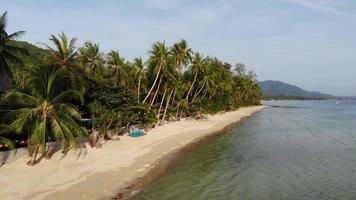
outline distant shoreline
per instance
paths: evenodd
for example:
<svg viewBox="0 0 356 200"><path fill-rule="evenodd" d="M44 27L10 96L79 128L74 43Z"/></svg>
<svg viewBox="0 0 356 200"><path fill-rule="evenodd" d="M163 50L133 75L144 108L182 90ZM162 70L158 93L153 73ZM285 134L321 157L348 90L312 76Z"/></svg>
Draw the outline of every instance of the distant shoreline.
<svg viewBox="0 0 356 200"><path fill-rule="evenodd" d="M146 136L138 138L133 138L126 136L122 136L119 141L108 141L101 149L84 149L78 157L78 153L70 152L64 159L60 153L55 154L50 160L43 160L34 167L29 167L24 163L25 157L19 159L0 167L0 174L6 174L6 176L0 176L0 184L1 188L0 195L3 199L94 199L111 198L120 193L127 197L132 191L141 187L151 182L165 172L164 167L168 168L170 164L178 154L176 153L182 151L198 141L222 130L228 126L240 121L242 118L247 117L264 108L264 106L254 106L241 108L236 111L220 113L203 120L184 120L177 122L173 122L163 126L158 127L149 131ZM32 187L36 184L36 188Z"/></svg>

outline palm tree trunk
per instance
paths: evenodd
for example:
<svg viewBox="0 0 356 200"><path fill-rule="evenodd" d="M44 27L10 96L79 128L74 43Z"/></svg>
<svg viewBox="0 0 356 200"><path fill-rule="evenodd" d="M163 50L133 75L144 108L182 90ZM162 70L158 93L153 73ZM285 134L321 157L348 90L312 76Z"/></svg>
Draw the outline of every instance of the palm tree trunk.
<svg viewBox="0 0 356 200"><path fill-rule="evenodd" d="M140 75L138 83L137 96L137 101L139 104L140 97L140 93L141 79L142 78Z"/></svg>
<svg viewBox="0 0 356 200"><path fill-rule="evenodd" d="M161 121L161 125L164 125L165 121L166 114L169 104L173 91L173 89L170 93L168 98L167 101L164 113Z"/></svg>
<svg viewBox="0 0 356 200"><path fill-rule="evenodd" d="M204 98L207 94L207 91L206 89L203 95Z"/></svg>
<svg viewBox="0 0 356 200"><path fill-rule="evenodd" d="M197 77L197 73L196 71L194 78L194 79L190 87L186 96L185 100L188 101L189 96L193 87Z"/></svg>
<svg viewBox="0 0 356 200"><path fill-rule="evenodd" d="M166 89L165 88L164 92L160 105L157 115L158 120L160 118L160 114L161 110L165 97L166 93Z"/></svg>
<svg viewBox="0 0 356 200"><path fill-rule="evenodd" d="M213 96L213 94L209 95L209 98L208 98L210 101Z"/></svg>
<svg viewBox="0 0 356 200"><path fill-rule="evenodd" d="M192 103L194 101L197 96L201 93L202 89L203 89L206 82L204 82L204 83L199 90L198 92L197 90L197 92L194 96L192 100Z"/></svg>
<svg viewBox="0 0 356 200"><path fill-rule="evenodd" d="M179 106L180 106L178 102L176 113L175 117L176 116L177 119L179 116Z"/></svg>
<svg viewBox="0 0 356 200"><path fill-rule="evenodd" d="M162 79L162 77L161 77L159 82L158 85L157 89L156 90L153 98L152 99L150 104L153 105L154 102L159 91Z"/></svg>
<svg viewBox="0 0 356 200"><path fill-rule="evenodd" d="M27 163L27 165L32 166L35 164L37 157L37 156L39 149L40 146L38 145L37 144L34 150L34 155L31 155L34 157L30 159Z"/></svg>
<svg viewBox="0 0 356 200"><path fill-rule="evenodd" d="M154 82L145 98L143 101L143 103L145 103L147 99L150 95L152 91L155 86L157 81L160 74L161 69L162 65L162 60L160 63L159 69L156 75Z"/></svg>
<svg viewBox="0 0 356 200"><path fill-rule="evenodd" d="M176 89L175 88L173 95L172 102L173 104L176 96Z"/></svg>

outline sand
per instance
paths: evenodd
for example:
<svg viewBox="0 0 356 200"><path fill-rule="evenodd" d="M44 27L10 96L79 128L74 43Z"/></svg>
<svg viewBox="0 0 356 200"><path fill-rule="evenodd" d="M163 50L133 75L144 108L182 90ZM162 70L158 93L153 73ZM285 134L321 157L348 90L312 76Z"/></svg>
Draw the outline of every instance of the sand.
<svg viewBox="0 0 356 200"><path fill-rule="evenodd" d="M106 142L100 149L86 148L75 152L73 151L64 156L60 153L55 153L49 161L44 159L39 163L32 167L25 165L28 158L22 157L0 167L0 199L4 200L11 199L87 199L107 199L117 195L120 188L124 188L145 175L162 162L167 155L201 139L222 130L229 125L238 121L246 117L263 108L263 106L255 106L251 107L241 108L236 111L224 113L220 113L203 120L182 120L178 122L171 122L165 125L153 129L148 132L146 136L135 138L124 136L120 137L120 140L110 141Z"/></svg>

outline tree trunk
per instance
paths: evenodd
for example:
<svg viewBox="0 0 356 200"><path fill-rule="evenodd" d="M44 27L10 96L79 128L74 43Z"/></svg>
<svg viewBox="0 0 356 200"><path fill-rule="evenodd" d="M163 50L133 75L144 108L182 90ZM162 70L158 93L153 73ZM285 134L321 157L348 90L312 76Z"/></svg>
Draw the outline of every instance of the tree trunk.
<svg viewBox="0 0 356 200"><path fill-rule="evenodd" d="M161 77L159 82L158 85L158 86L155 92L154 96L151 101L150 105L152 106L154 102L159 91L161 85L162 77Z"/></svg>
<svg viewBox="0 0 356 200"><path fill-rule="evenodd" d="M179 108L180 104L178 102L176 113L176 118L179 118Z"/></svg>
<svg viewBox="0 0 356 200"><path fill-rule="evenodd" d="M52 143L50 139L49 140L47 147L47 150L45 155L45 159L50 159L51 155L51 149Z"/></svg>
<svg viewBox="0 0 356 200"><path fill-rule="evenodd" d="M161 69L162 65L162 60L160 63L159 69L155 78L154 82L145 98L143 101L143 103L145 103L147 99L150 95L152 91L155 86L157 81L160 74Z"/></svg>
<svg viewBox="0 0 356 200"><path fill-rule="evenodd" d="M142 79L141 75L139 78L138 85L138 89L137 94L138 92L137 97L138 95L137 99L138 104L140 100L140 93L141 81L141 77Z"/></svg>
<svg viewBox="0 0 356 200"><path fill-rule="evenodd" d="M164 125L165 124L165 120L166 114L169 104L173 91L173 89L170 93L168 98L167 101L164 113L161 121L161 125Z"/></svg>
<svg viewBox="0 0 356 200"><path fill-rule="evenodd" d="M166 89L165 88L164 92L160 105L157 115L158 120L160 118L160 114L161 110L165 97L166 93Z"/></svg>
<svg viewBox="0 0 356 200"><path fill-rule="evenodd" d="M37 144L34 151L34 155L33 158L29 159L31 160L27 162L27 165L32 166L35 164L37 157L37 156L39 149L40 146L38 145Z"/></svg>
<svg viewBox="0 0 356 200"><path fill-rule="evenodd" d="M196 80L197 76L197 72L196 71L194 78L194 79L190 87L186 96L185 100L188 101L189 96L192 89Z"/></svg>
<svg viewBox="0 0 356 200"><path fill-rule="evenodd" d="M207 94L207 91L206 89L203 95L204 98Z"/></svg>
<svg viewBox="0 0 356 200"><path fill-rule="evenodd" d="M197 90L197 92L194 96L192 100L192 103L194 101L196 97L200 94L205 85L206 82L204 82L204 83L199 90L198 92Z"/></svg>
<svg viewBox="0 0 356 200"><path fill-rule="evenodd" d="M174 102L176 95L176 89L175 89L173 94L172 101L173 102Z"/></svg>

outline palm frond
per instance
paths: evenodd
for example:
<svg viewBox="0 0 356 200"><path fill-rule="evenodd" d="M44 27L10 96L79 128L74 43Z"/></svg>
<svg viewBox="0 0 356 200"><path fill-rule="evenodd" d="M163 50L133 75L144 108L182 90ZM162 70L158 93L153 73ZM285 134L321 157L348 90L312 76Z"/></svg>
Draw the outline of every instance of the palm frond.
<svg viewBox="0 0 356 200"><path fill-rule="evenodd" d="M68 91L61 92L58 96L54 97L51 101L51 103L55 104L57 103L61 103L72 99L73 100L81 100L79 101L83 104L84 103L84 99L82 95L79 91L75 90L66 90Z"/></svg>
<svg viewBox="0 0 356 200"><path fill-rule="evenodd" d="M13 40L17 39L22 36L27 32L25 31L19 31L15 32L7 36L8 41L9 40Z"/></svg>
<svg viewBox="0 0 356 200"><path fill-rule="evenodd" d="M3 101L7 103L10 103L16 105L28 106L35 105L39 103L38 98L35 97L30 94L25 93L14 90L11 90L3 97Z"/></svg>
<svg viewBox="0 0 356 200"><path fill-rule="evenodd" d="M0 17L0 31L4 31L6 29L7 21L7 12L4 12Z"/></svg>

